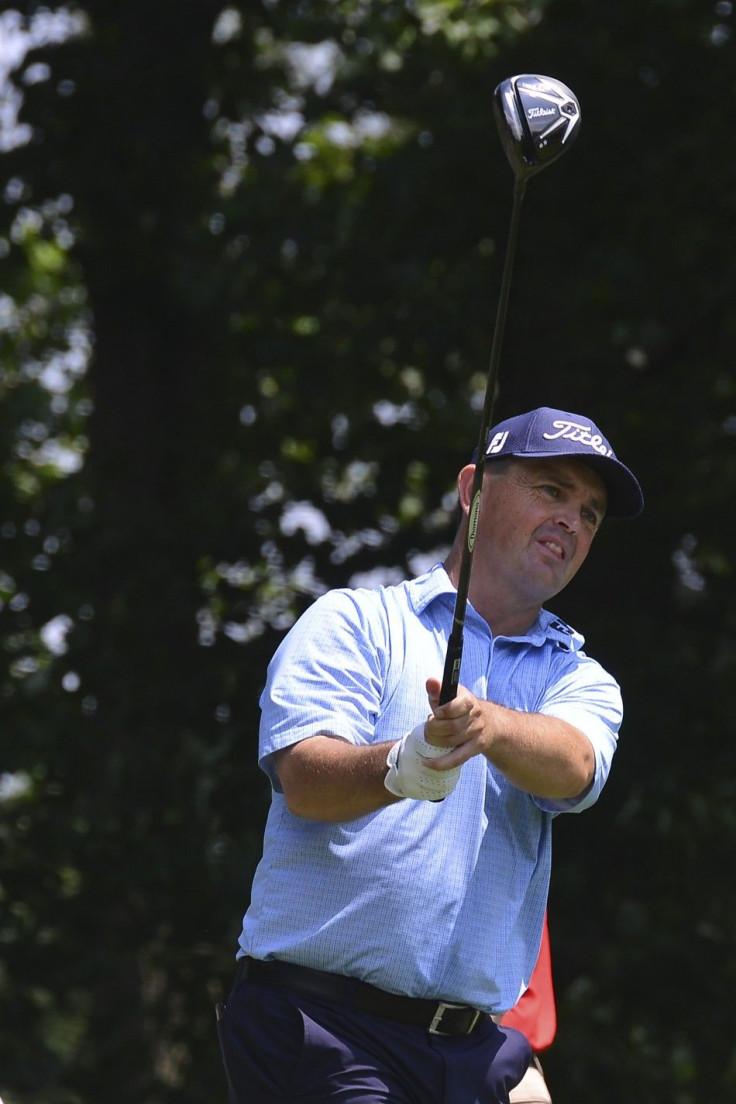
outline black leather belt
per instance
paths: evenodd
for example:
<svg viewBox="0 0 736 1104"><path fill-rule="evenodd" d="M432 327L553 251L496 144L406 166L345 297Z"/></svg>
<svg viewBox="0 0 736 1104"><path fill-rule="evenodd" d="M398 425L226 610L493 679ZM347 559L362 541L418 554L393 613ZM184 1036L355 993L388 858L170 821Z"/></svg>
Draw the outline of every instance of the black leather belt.
<svg viewBox="0 0 736 1104"><path fill-rule="evenodd" d="M347 1007L356 1011L372 1014L405 1024L422 1027L433 1034L449 1036L466 1035L472 1032L485 1014L467 1005L397 995L356 979L277 960L261 960L241 958L236 976L236 983L245 980L268 987L290 988L305 995Z"/></svg>

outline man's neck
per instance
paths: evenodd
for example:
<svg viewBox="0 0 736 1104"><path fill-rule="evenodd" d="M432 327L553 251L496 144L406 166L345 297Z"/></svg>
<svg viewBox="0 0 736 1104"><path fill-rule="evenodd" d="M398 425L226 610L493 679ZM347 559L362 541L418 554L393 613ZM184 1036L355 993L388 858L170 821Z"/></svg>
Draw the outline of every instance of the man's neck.
<svg viewBox="0 0 736 1104"><path fill-rule="evenodd" d="M508 594L495 592L491 587L476 585L471 574L468 598L473 608L488 624L494 636L524 636L538 619L541 606L519 607ZM459 559L453 555L453 549L443 564L452 584L457 588L459 576Z"/></svg>

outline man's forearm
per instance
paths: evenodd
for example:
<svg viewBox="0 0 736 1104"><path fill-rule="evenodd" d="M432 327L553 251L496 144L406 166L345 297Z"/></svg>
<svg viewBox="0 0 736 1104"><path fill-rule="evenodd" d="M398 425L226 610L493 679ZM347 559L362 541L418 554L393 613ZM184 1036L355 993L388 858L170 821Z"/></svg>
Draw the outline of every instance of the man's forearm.
<svg viewBox="0 0 736 1104"><path fill-rule="evenodd" d="M488 700L478 698L461 685L453 701L439 705L440 682L431 677L426 684L433 716L426 725L425 734L428 741L451 751L446 757L431 764L431 769L445 770L459 765L475 755L483 754L519 789L539 797L555 800L577 797L585 791L594 777L595 757L593 746L583 732L564 720L546 715L510 709Z"/></svg>
<svg viewBox="0 0 736 1104"><path fill-rule="evenodd" d="M275 753L274 762L288 808L294 815L334 823L353 820L400 800L385 788L384 781L387 771L386 759L391 743L382 743L368 746L354 745L339 737L316 735Z"/></svg>
<svg viewBox="0 0 736 1104"><path fill-rule="evenodd" d="M494 703L487 703L490 707L492 736L485 754L510 782L524 791L542 798L554 800L577 797L588 787L594 776L595 762L593 747L584 733L564 720L540 714L529 714L505 708Z"/></svg>

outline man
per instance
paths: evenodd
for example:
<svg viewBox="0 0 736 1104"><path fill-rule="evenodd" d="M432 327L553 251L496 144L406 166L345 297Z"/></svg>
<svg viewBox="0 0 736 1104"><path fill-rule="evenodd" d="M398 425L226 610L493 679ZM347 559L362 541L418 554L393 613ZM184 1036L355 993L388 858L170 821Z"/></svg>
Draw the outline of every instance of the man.
<svg viewBox="0 0 736 1104"><path fill-rule="evenodd" d="M537 960L546 908L553 816L586 808L598 798L608 774L623 710L615 680L581 650L582 637L541 607L570 582L584 561L604 517L635 517L643 507L640 486L590 419L543 407L499 424L490 435L469 594L461 682L454 700L439 706L440 683L467 526L474 466L466 465L457 476L462 522L445 563L405 584L373 590L337 590L317 600L290 632L273 657L263 695L259 761L274 787L263 849L240 941L239 968L227 1006L218 1006L218 1025L232 1104L504 1104L532 1058L524 1034L495 1022L524 992Z"/></svg>

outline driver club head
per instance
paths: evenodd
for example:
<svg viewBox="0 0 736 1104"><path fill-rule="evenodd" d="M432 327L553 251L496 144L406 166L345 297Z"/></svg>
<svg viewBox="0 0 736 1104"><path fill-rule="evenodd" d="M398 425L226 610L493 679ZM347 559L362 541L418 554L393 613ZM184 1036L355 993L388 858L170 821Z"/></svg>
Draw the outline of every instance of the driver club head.
<svg viewBox="0 0 736 1104"><path fill-rule="evenodd" d="M526 74L512 77L500 83L494 91L494 112L502 144L517 181L524 180L558 158L574 141L580 126L580 109L576 97L566 85L556 79L537 75Z"/></svg>

